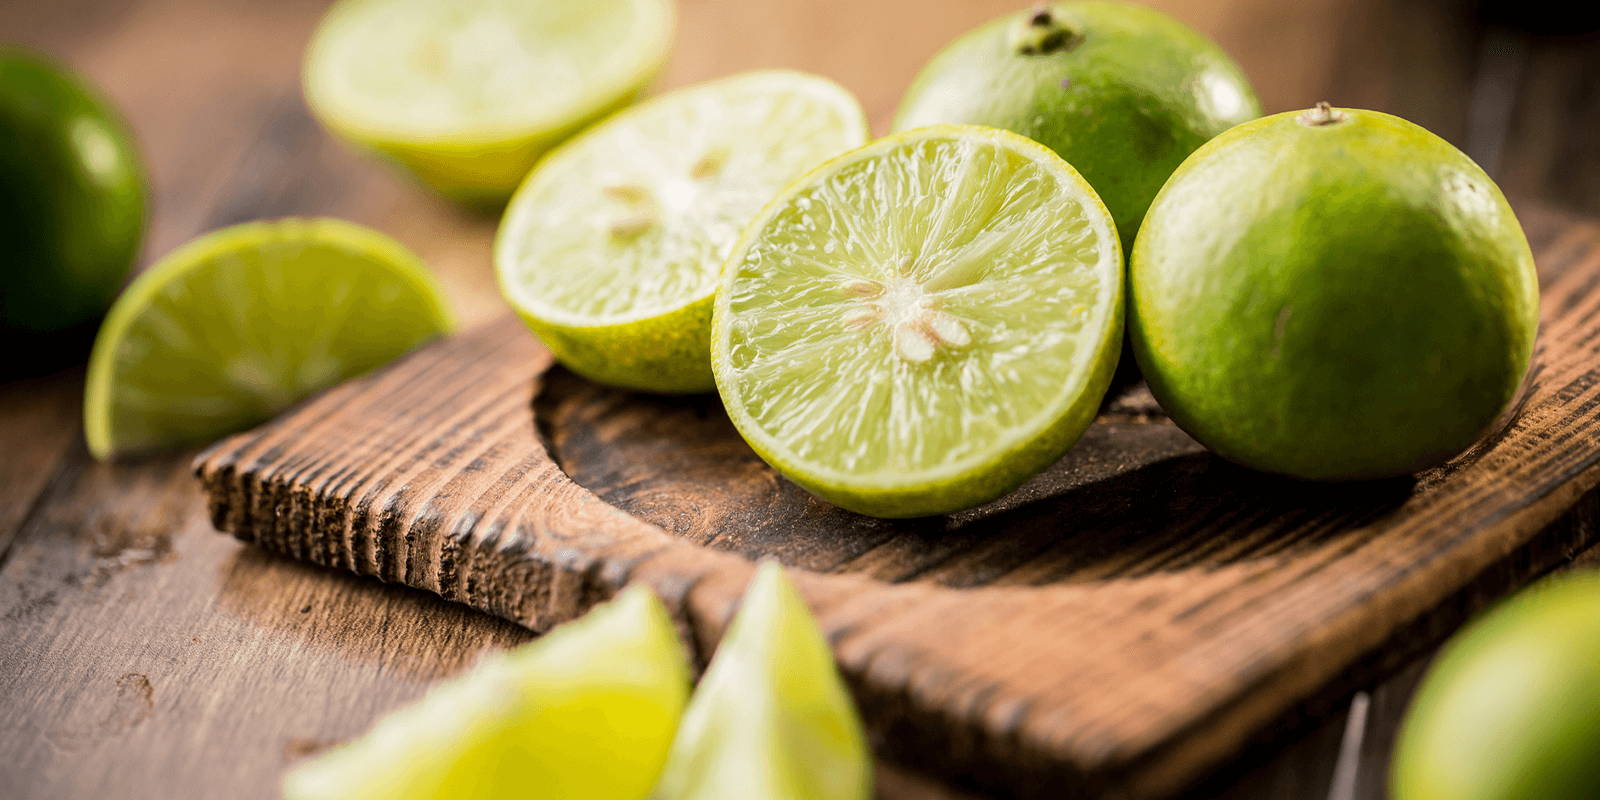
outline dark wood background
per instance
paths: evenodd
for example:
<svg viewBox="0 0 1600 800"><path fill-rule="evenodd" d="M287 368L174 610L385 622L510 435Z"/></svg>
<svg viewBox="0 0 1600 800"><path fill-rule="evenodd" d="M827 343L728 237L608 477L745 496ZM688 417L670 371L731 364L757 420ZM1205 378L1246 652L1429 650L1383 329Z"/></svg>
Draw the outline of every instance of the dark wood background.
<svg viewBox="0 0 1600 800"><path fill-rule="evenodd" d="M268 556L212 532L185 453L132 465L98 466L87 457L78 427L81 368L0 386L0 797L276 796L277 777L289 761L357 733L376 716L471 662L480 652L526 640L526 631L433 597ZM37 46L87 73L131 119L153 178L153 209L143 264L203 230L263 216L329 213L372 225L405 241L440 272L463 319L472 322L501 312L487 258L494 220L459 212L325 135L306 115L298 93L299 52L324 3L299 1L153 0L138 2L2 0L0 40ZM1166 0L1154 3L1221 41L1244 66L1271 112L1322 100L1395 112L1440 132L1481 161L1512 197L1600 215L1600 39L1532 32L1503 23L1513 13L1442 0ZM857 91L881 132L910 76L945 39L1018 3L969 0L682 0L678 47L660 86L669 87L752 66L792 66L827 74ZM1348 712L1309 722L1270 751L1240 753L1235 766L1194 793L1202 798L1377 798L1395 723L1421 670L1420 663L1354 699ZM913 775L886 766L879 778L886 798L939 797L949 793ZM1573 26L1523 2L1516 13L1544 30ZM1561 524L1594 526L1600 503L1591 495Z"/></svg>

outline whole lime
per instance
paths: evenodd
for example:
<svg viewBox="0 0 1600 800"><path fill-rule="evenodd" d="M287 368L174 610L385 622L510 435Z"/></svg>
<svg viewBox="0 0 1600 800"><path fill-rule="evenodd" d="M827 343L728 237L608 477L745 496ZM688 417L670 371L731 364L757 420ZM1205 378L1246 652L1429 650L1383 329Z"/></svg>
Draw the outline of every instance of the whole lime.
<svg viewBox="0 0 1600 800"><path fill-rule="evenodd" d="M68 71L34 54L14 49L0 49L0 241L4 241L5 265L0 274L0 327L9 346L48 346L50 337L93 323L106 310L126 276L137 252L144 221L146 183L127 128L110 107Z"/></svg>
<svg viewBox="0 0 1600 800"><path fill-rule="evenodd" d="M1520 593L1470 626L1446 647L1425 678L1402 725L1389 779L1393 800L1590 800L1600 796L1600 574L1590 572L1553 579Z"/></svg>
<svg viewBox="0 0 1600 800"><path fill-rule="evenodd" d="M920 73L902 101L893 125L897 131L938 123L973 123L1008 129L1050 146L1090 182L1113 215L1126 251L1150 203L1173 170L1200 145L1230 127L1260 115L1259 104L1242 72L1218 46L1173 18L1145 7L1107 2L1054 3L994 20L962 36L937 55Z"/></svg>
<svg viewBox="0 0 1600 800"><path fill-rule="evenodd" d="M1152 205L1131 257L1129 327L1132 349L1157 401L1184 430L1221 455L1249 467L1312 480L1366 479L1402 475L1442 462L1472 444L1508 406L1528 369L1537 326L1538 285L1527 240L1513 212L1492 180L1467 156L1421 127L1387 114L1322 106L1309 111L1279 114L1236 127L1201 148L1178 169Z"/></svg>

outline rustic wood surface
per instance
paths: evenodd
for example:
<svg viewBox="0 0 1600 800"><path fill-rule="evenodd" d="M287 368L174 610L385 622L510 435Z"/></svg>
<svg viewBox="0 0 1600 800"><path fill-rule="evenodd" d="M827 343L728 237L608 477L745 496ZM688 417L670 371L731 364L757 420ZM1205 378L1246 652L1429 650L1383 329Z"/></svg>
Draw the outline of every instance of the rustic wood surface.
<svg viewBox="0 0 1600 800"><path fill-rule="evenodd" d="M89 462L76 426L82 372L0 382L0 671L0 796L21 798L218 796L273 797L277 775L290 760L362 730L372 718L492 648L524 641L528 632L431 596L273 557L212 533L184 453L142 464L106 466ZM84 71L129 116L151 169L154 203L143 263L202 231L244 219L285 214L335 214L379 227L410 245L440 273L462 318L481 321L501 311L486 261L493 221L461 214L324 135L304 112L296 89L299 51L324 4L318 1L172 0L0 0L0 39L40 47ZM1586 213L1600 213L1600 50L1592 38L1540 36L1463 17L1459 3L1434 0L1397 4L1376 0L1164 0L1155 3L1215 37L1240 59L1271 111L1319 100L1400 112L1465 147L1516 197L1535 197ZM996 1L684 0L677 51L660 84L664 88L750 66L793 66L830 74L858 92L880 130L909 76L940 43L972 24L1018 4ZM1234 766L1195 791L1196 797L1311 798L1328 796L1347 726L1344 702L1235 755ZM1416 664L1373 686L1353 742L1353 790L1336 798L1377 798L1394 723L1421 668ZM884 797L944 797L946 792L906 772L879 771ZM1553 536L1575 540L1593 537L1596 501L1591 493Z"/></svg>

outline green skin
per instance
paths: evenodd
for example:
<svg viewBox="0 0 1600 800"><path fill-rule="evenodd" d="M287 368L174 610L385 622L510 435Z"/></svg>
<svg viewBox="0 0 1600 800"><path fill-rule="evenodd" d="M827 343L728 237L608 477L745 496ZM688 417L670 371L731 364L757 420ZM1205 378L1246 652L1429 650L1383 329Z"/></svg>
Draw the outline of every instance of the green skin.
<svg viewBox="0 0 1600 800"><path fill-rule="evenodd" d="M1048 5L1040 22L1035 9L996 19L955 40L923 69L902 101L893 125L897 131L943 122L981 124L1018 132L1053 149L1087 178L1111 212L1126 252L1152 200L1175 168L1196 148L1228 128L1260 115L1260 106L1242 72L1216 44L1172 18L1145 7L1103 2L1070 2Z"/></svg>
<svg viewBox="0 0 1600 800"><path fill-rule="evenodd" d="M1257 469L1315 480L1371 479L1403 475L1437 464L1471 446L1510 404L1528 368L1538 323L1538 287L1532 256L1520 225L1498 188L1467 156L1419 126L1379 112L1331 109L1275 115L1234 128L1200 149L1177 171L1152 206L1131 258L1129 328L1133 351L1157 401L1184 430L1224 457Z"/></svg>
<svg viewBox="0 0 1600 800"><path fill-rule="evenodd" d="M1600 795L1600 621L1600 573L1590 572L1556 578L1519 594L1472 625L1450 643L1426 676L1401 728L1390 777L1393 800L1592 800Z"/></svg>
<svg viewBox="0 0 1600 800"><path fill-rule="evenodd" d="M24 50L0 49L0 241L5 242L5 265L0 274L0 328L9 346L48 346L55 335L91 324L105 312L128 273L139 248L145 213L145 180L127 128L109 107L66 70Z"/></svg>

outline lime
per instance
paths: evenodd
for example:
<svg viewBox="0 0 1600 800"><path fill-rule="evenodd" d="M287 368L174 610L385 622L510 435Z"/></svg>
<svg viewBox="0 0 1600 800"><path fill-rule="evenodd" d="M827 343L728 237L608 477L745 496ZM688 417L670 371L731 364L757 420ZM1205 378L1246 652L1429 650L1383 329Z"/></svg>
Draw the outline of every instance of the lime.
<svg viewBox="0 0 1600 800"><path fill-rule="evenodd" d="M138 249L144 218L145 187L143 174L127 128L111 108L66 70L30 53L0 47L0 240L6 244L6 266L0 273L0 329L10 350L20 357L36 346L47 345L51 336L93 322L106 310L128 273Z"/></svg>
<svg viewBox="0 0 1600 800"><path fill-rule="evenodd" d="M679 90L619 113L552 153L528 178L508 208L496 242L495 257L503 293L564 366L594 380L629 388L666 392L709 391L713 385L708 359L709 311L718 273L741 229L784 184L820 162L862 143L867 135L864 114L850 93L824 78L788 71L755 71Z"/></svg>
<svg viewBox="0 0 1600 800"><path fill-rule="evenodd" d="M898 517L944 513L998 497L1058 458L1089 425L1117 360L1122 328L1122 256L1112 219L1088 184L1051 150L1016 134L985 127L941 125L893 135L828 162L784 190L748 228L729 260L716 302L712 347L717 384L732 421L755 451L787 477L825 500L861 513Z"/></svg>
<svg viewBox="0 0 1600 800"><path fill-rule="evenodd" d="M1067 2L1044 5L991 21L954 41L924 68L903 99L894 123L897 131L942 122L991 125L1026 135L1055 150L1093 185L1114 217L1125 249L1131 246L1147 207L1169 175L1187 155L1218 133L1260 114L1259 104L1241 71L1220 48L1200 34L1164 14L1142 6L1107 2Z"/></svg>
<svg viewBox="0 0 1600 800"><path fill-rule="evenodd" d="M643 800L658 777L689 692L690 675L686 655L663 605L647 588L635 587L578 620L508 654L493 656L467 674L433 689L419 701L379 721L366 735L291 771L283 784L286 800L490 800L509 798L582 798L586 800Z"/></svg>
<svg viewBox="0 0 1600 800"><path fill-rule="evenodd" d="M865 800L871 796L871 762L860 723L827 643L803 601L776 563L766 562L758 570L686 711L653 800Z"/></svg>
<svg viewBox="0 0 1600 800"><path fill-rule="evenodd" d="M549 0L541 3L510 0L341 0L325 17L308 46L304 68L304 93L314 114L338 134L393 158L442 194L466 202L491 206L504 201L544 150L631 99L665 62L672 36L673 8L669 0Z"/></svg>
<svg viewBox="0 0 1600 800"><path fill-rule="evenodd" d="M1450 642L1426 675L1401 727L1390 776L1393 800L1591 800L1600 796L1600 618L1600 574L1592 572L1555 578L1522 592L1473 623Z"/></svg>
<svg viewBox="0 0 1600 800"><path fill-rule="evenodd" d="M242 224L208 234L172 252L138 278L115 303L94 344L86 385L85 428L90 451L99 458L206 441L264 420L311 393L381 365L451 327L442 295L423 264L400 244L369 229L333 219L287 220Z"/></svg>
<svg viewBox="0 0 1600 800"><path fill-rule="evenodd" d="M1384 113L1323 107L1276 115L1237 127L1207 144L1180 167L1152 206L1131 258L1129 323L1132 346L1157 401L1185 431L1224 457L1257 469L1310 479L1363 479L1402 475L1442 462L1472 444L1510 403L1527 369L1537 326L1538 286L1528 243L1510 207L1490 178L1461 152L1422 128Z"/></svg>

